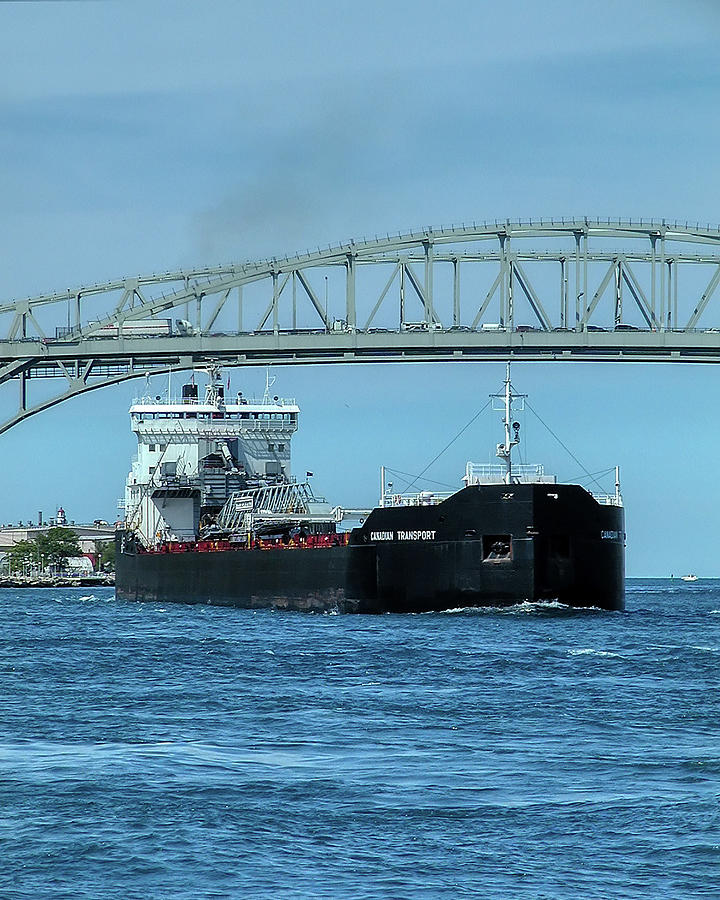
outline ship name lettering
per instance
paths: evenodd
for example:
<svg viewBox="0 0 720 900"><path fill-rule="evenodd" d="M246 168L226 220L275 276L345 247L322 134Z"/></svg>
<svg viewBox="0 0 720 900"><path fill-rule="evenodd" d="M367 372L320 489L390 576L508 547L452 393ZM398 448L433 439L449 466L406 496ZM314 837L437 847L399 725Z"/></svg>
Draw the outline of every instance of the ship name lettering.
<svg viewBox="0 0 720 900"><path fill-rule="evenodd" d="M390 541L394 540L394 531L372 531L371 534L371 541Z"/></svg>
<svg viewBox="0 0 720 900"><path fill-rule="evenodd" d="M436 530L417 530L415 531L398 531L398 540L434 540L436 534Z"/></svg>

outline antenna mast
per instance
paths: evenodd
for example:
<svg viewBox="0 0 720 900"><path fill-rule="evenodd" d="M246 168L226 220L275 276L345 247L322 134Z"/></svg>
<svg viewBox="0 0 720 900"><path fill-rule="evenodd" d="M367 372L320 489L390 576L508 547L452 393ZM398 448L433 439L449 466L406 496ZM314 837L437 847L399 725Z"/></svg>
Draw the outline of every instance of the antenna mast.
<svg viewBox="0 0 720 900"><path fill-rule="evenodd" d="M503 393L490 396L502 400L504 413L503 421L504 425L504 442L497 445L497 457L504 461L506 470L503 483L512 484L512 449L519 444L520 440L519 436L520 424L512 419L512 407L515 400L524 400L527 395L513 393L510 375L511 366L509 361L506 367L506 375Z"/></svg>
<svg viewBox="0 0 720 900"><path fill-rule="evenodd" d="M263 400L263 404L269 404L271 401L270 389L274 384L276 380L276 377L270 375L270 369L269 365L266 369L266 382L264 395Z"/></svg>

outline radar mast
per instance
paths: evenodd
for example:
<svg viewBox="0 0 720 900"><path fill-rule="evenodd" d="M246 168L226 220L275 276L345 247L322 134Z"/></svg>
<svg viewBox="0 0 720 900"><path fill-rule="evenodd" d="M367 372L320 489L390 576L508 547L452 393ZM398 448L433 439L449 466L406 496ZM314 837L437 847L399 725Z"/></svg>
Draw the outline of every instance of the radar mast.
<svg viewBox="0 0 720 900"><path fill-rule="evenodd" d="M497 457L501 459L505 465L504 483L512 484L512 449L520 443L519 433L520 429L520 423L512 419L513 404L519 402L519 409L524 409L524 401L527 395L513 392L510 373L511 365L509 360L506 366L506 375L503 392L491 395L491 400L499 400L502 405L498 406L493 405L493 409L502 409L504 413L503 419L504 429L504 442L497 444Z"/></svg>

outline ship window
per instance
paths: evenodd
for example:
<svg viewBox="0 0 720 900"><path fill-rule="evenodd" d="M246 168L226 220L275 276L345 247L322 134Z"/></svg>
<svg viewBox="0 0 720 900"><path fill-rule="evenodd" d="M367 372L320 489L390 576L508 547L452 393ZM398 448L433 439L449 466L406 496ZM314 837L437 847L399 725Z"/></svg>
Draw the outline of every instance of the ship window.
<svg viewBox="0 0 720 900"><path fill-rule="evenodd" d="M154 452L155 450L155 444L150 444L149 446L149 450L150 452Z"/></svg>
<svg viewBox="0 0 720 900"><path fill-rule="evenodd" d="M491 562L509 561L512 557L512 540L510 535L483 535L483 560Z"/></svg>
<svg viewBox="0 0 720 900"><path fill-rule="evenodd" d="M280 452L284 452L285 448L285 447L284 443L279 443L278 446L278 451Z"/></svg>
<svg viewBox="0 0 720 900"><path fill-rule="evenodd" d="M275 448L273 443L268 443L268 450L269 452L273 452Z"/></svg>

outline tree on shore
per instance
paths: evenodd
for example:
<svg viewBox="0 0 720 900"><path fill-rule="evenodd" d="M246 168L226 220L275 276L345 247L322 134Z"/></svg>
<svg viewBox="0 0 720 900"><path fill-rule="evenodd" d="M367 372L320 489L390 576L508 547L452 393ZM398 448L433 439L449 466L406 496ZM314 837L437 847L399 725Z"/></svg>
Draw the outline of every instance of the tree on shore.
<svg viewBox="0 0 720 900"><path fill-rule="evenodd" d="M47 532L38 534L35 540L41 555L49 566L64 567L68 558L81 556L82 554L77 534L68 528L56 526L51 528Z"/></svg>
<svg viewBox="0 0 720 900"><path fill-rule="evenodd" d="M27 566L39 570L43 569L47 566L58 568L63 568L68 558L81 556L82 553L77 535L70 528L53 527L31 539L19 541L7 550L9 572L22 572Z"/></svg>
<svg viewBox="0 0 720 900"><path fill-rule="evenodd" d="M23 572L26 566L37 566L39 561L37 543L33 540L23 540L16 543L9 548L7 553L8 565L8 571L12 574L19 572Z"/></svg>
<svg viewBox="0 0 720 900"><path fill-rule="evenodd" d="M99 571L108 571L113 572L115 569L115 540L107 541L96 541L95 545L96 559L96 569Z"/></svg>

